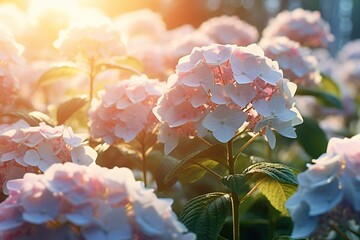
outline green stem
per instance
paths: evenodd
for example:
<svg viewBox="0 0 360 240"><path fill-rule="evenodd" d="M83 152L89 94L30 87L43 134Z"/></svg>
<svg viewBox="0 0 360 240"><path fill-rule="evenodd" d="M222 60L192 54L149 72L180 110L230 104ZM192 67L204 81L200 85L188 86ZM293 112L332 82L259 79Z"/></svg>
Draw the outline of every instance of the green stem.
<svg viewBox="0 0 360 240"><path fill-rule="evenodd" d="M207 145L211 147L214 146L212 144L203 138L202 137L198 137L199 141L200 140Z"/></svg>
<svg viewBox="0 0 360 240"><path fill-rule="evenodd" d="M234 158L235 159L239 158L238 157L248 145L252 143L256 138L262 134L262 132L261 134L260 132L256 134L250 139L239 149Z"/></svg>
<svg viewBox="0 0 360 240"><path fill-rule="evenodd" d="M233 230L233 240L239 240L240 238L239 218L239 201L237 193L234 191L231 192L232 206L232 210ZM227 154L229 169L229 174L234 176L235 172L235 159L233 156L233 142L230 140L227 144Z"/></svg>
<svg viewBox="0 0 360 240"><path fill-rule="evenodd" d="M233 141L247 130L247 126L250 124L246 123L245 123L231 139L230 141Z"/></svg>
<svg viewBox="0 0 360 240"><path fill-rule="evenodd" d="M353 229L349 226L343 224L339 226L343 229L345 229L358 237L360 237L360 232L357 232L357 231ZM337 220L332 219L335 221Z"/></svg>
<svg viewBox="0 0 360 240"><path fill-rule="evenodd" d="M146 155L143 151L142 153L142 167L143 175L144 187L148 186L147 185L147 172L146 159Z"/></svg>
<svg viewBox="0 0 360 240"><path fill-rule="evenodd" d="M244 201L254 193L257 189L263 182L265 179L265 178L263 179L256 184L244 197L240 200L240 204L241 203Z"/></svg>
<svg viewBox="0 0 360 240"><path fill-rule="evenodd" d="M339 227L332 223L329 223L330 228L334 230L342 239L346 240L350 240L350 239L344 232L343 233Z"/></svg>
<svg viewBox="0 0 360 240"><path fill-rule="evenodd" d="M148 153L149 153L145 148L145 142L144 142L146 137L146 133L144 131L141 135L141 132L138 137L139 137L139 141L141 148L141 153L142 169L143 177L144 187L148 186L147 185L147 171L146 158Z"/></svg>
<svg viewBox="0 0 360 240"><path fill-rule="evenodd" d="M89 75L90 81L90 88L89 92L90 102L90 104L93 98L94 84L94 82L96 74L95 67L95 63L94 59L90 59L90 71Z"/></svg>
<svg viewBox="0 0 360 240"><path fill-rule="evenodd" d="M351 232L353 234L359 237L360 237L360 233L358 232L357 232L351 228L349 227L347 227L347 230Z"/></svg>

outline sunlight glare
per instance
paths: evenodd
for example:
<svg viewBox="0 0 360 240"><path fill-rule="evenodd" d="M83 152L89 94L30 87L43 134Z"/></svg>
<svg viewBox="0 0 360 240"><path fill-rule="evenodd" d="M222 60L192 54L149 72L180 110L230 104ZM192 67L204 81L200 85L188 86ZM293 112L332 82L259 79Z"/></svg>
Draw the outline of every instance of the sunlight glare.
<svg viewBox="0 0 360 240"><path fill-rule="evenodd" d="M85 6L81 6L80 1L78 0L28 0L29 5L28 16L32 24L41 28L45 31L52 32L56 32L60 29L66 28L71 22L82 23L87 22L87 23L96 21L104 17L104 13L98 8L93 8Z"/></svg>

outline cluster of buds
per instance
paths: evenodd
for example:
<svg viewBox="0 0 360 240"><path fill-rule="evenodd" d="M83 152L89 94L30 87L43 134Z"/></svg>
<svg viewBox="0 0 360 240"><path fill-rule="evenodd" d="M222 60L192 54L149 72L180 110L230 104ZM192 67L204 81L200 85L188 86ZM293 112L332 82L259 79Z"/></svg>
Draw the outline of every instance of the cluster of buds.
<svg viewBox="0 0 360 240"><path fill-rule="evenodd" d="M244 124L248 124L247 129L252 132L263 131L271 147L275 148L275 135L271 130L275 130L285 137L296 138L294 126L302 122L302 118L295 106L294 96L296 89L296 85L283 78L283 74L277 63L266 57L262 49L255 44L244 47L233 45L212 44L208 46L193 49L190 55L185 56L180 59L176 68L176 73L170 76L168 80L168 89L159 99L153 111L155 115L161 123L158 139L165 144L165 154L169 153L177 146L180 136L195 136L204 137L209 130L217 140L224 143L230 140Z"/></svg>
<svg viewBox="0 0 360 240"><path fill-rule="evenodd" d="M188 232L185 226L179 222L171 207L172 199L158 199L153 190L144 188L141 182L136 181L130 169L116 167L112 169L105 168L95 165L87 167L71 163L55 164L42 174L38 175L29 173L22 179L8 181L9 197L0 204L0 239L43 239L45 233L48 239L165 239L182 239L186 240L195 239L195 235Z"/></svg>

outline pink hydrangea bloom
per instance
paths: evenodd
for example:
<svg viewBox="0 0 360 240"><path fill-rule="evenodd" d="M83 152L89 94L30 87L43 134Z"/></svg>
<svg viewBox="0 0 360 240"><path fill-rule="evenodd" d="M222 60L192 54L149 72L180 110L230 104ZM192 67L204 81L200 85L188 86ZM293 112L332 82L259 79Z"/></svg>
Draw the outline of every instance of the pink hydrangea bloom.
<svg viewBox="0 0 360 240"><path fill-rule="evenodd" d="M333 75L339 80L345 93L355 98L358 94L358 92L360 88L360 59L355 59L353 60L348 60L338 64L342 67L340 67L334 70L335 71Z"/></svg>
<svg viewBox="0 0 360 240"><path fill-rule="evenodd" d="M285 37L276 37L269 39L262 39L259 44L264 50L265 55L279 63L279 67L283 70L285 78L289 79L297 84L304 86L314 86L318 84L321 80L320 72L317 69L317 62L316 58L311 55L308 49L301 47L299 43L292 41Z"/></svg>
<svg viewBox="0 0 360 240"><path fill-rule="evenodd" d="M173 31L167 33L165 44L166 52L166 57L167 65L169 69L174 69L178 61L181 57L191 53L192 49L196 47L206 46L214 42L214 41L209 38L206 34L199 31L196 31L193 27L192 31L186 24L178 29L171 30Z"/></svg>
<svg viewBox="0 0 360 240"><path fill-rule="evenodd" d="M359 60L360 58L360 39L359 39L348 42L347 44L346 44L338 51L337 56L338 60L342 61L341 62L349 60Z"/></svg>
<svg viewBox="0 0 360 240"><path fill-rule="evenodd" d="M331 138L328 145L327 152L314 161L314 164L308 165L308 169L298 175L299 186L297 192L286 202L286 206L289 210L294 224L294 228L292 233L292 237L297 238L316 237L320 239L325 239L329 233L329 223L339 225L343 227L350 226L350 221L354 220L358 222L360 219L360 196L359 192L360 182L360 151L358 147L360 143L360 134L350 138Z"/></svg>
<svg viewBox="0 0 360 240"><path fill-rule="evenodd" d="M25 12L20 9L15 3L2 3L0 7L0 22L4 24L12 33L16 38L17 40L21 39L24 35L26 27L26 16Z"/></svg>
<svg viewBox="0 0 360 240"><path fill-rule="evenodd" d="M124 80L114 86L108 86L105 90L100 93L100 100L95 100L92 102L92 106L89 112L90 122L90 131L93 138L102 138L106 143L111 144L122 140L129 142L135 138L141 131L146 130L151 131L157 122L156 119L151 111L157 100L162 94L165 88L165 84L155 79L150 79L145 75L133 76L130 79Z"/></svg>
<svg viewBox="0 0 360 240"><path fill-rule="evenodd" d="M140 60L144 68L144 73L153 78L159 78L163 77L166 71L166 63L165 54L166 52L164 46L163 38L166 34L166 25L160 14L155 12L150 9L142 9L122 14L114 19L114 23L123 34L126 42L127 54Z"/></svg>
<svg viewBox="0 0 360 240"><path fill-rule="evenodd" d="M222 44L226 44L247 45L253 43L257 41L259 37L259 33L255 27L241 20L235 15L231 16L223 15L224 16L215 17L210 19L206 21L201 24L198 30L203 33L209 36L215 43Z"/></svg>
<svg viewBox="0 0 360 240"><path fill-rule="evenodd" d="M128 42L127 49L128 55L134 57L140 61L142 65L143 69L143 73L152 78L156 78L161 79L167 74L166 52L164 47L164 43L159 41L154 42L143 39L140 39L140 41L133 40Z"/></svg>
<svg viewBox="0 0 360 240"><path fill-rule="evenodd" d="M84 138L80 135L74 133L70 127L58 126L52 127L42 123L38 126L32 127L22 120L21 120L0 131L0 165L2 180L0 183L3 188L5 183L8 179L21 178L25 172L35 172L37 169L43 172L53 164L57 163L72 162L82 165L89 165L94 164L97 154L95 150L90 147L85 145ZM7 170L10 165L18 168L18 175Z"/></svg>
<svg viewBox="0 0 360 240"><path fill-rule="evenodd" d="M5 67L0 64L0 113L9 111L9 109L14 103L14 101L18 95L19 90L19 86L18 79L14 76L12 71L7 67Z"/></svg>
<svg viewBox="0 0 360 240"><path fill-rule="evenodd" d="M321 47L327 47L329 43L333 41L334 37L330 32L330 28L328 24L321 18L320 12L316 11L310 11L299 8L292 11L286 10L280 13L274 18L269 21L268 26L264 29L262 34L264 38L270 38L277 36L285 36L294 41L299 42L303 46L314 47L312 48Z"/></svg>
<svg viewBox="0 0 360 240"><path fill-rule="evenodd" d="M233 45L225 45L213 44L208 46L193 49L190 55L186 55L180 59L176 68L176 73L170 76L168 80L168 89L159 99L153 111L161 123L158 141L165 143L165 154L171 152L177 145L180 136L204 136L210 131L217 140L224 143L230 140L241 126L248 123L248 130L258 132L267 129L267 139L271 147L275 147L275 137L271 130L275 130L285 136L295 138L296 134L293 126L301 123L302 119L295 106L294 94L297 85L284 79L282 73L276 62L266 57L262 49L255 44L244 47Z"/></svg>
<svg viewBox="0 0 360 240"><path fill-rule="evenodd" d="M24 49L24 47L16 42L13 35L4 25L0 24L0 49L1 53L0 55L1 65L3 66L7 66L13 64L19 64L23 62L24 61L21 55Z"/></svg>
<svg viewBox="0 0 360 240"><path fill-rule="evenodd" d="M60 50L65 56L71 60L77 60L94 61L107 59L113 56L121 56L125 54L125 48L122 37L119 30L112 24L110 20L104 17L105 18L100 18L96 21L86 23L84 22L77 23L73 22L67 29L60 31L58 39L55 41L54 46Z"/></svg>
<svg viewBox="0 0 360 240"><path fill-rule="evenodd" d="M87 167L68 162L64 164L54 164L41 175L25 174L24 178L10 181L7 184L10 192L9 196L0 206L0 239L16 239L37 236L48 232L47 237L53 236L57 239L114 239L120 237L127 239L195 239L195 235L188 232L185 226L178 221L176 215L171 209L172 199L165 199L157 198L152 189L145 189L141 182L136 181L130 169L117 167L109 169L94 165ZM68 236L64 238L57 238L56 235Z"/></svg>
<svg viewBox="0 0 360 240"><path fill-rule="evenodd" d="M0 113L3 112L8 111L17 96L19 89L19 84L17 79L14 74L14 67L23 63L23 59L21 55L23 51L23 47L15 41L14 37L12 34L4 25L0 24Z"/></svg>

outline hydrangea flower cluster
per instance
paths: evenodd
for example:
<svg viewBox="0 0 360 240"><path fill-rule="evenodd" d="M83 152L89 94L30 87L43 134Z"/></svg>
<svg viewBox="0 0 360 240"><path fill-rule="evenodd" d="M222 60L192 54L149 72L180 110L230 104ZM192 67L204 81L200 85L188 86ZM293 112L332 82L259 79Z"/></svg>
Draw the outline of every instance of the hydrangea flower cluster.
<svg viewBox="0 0 360 240"><path fill-rule="evenodd" d="M360 90L360 49L359 51L360 44L360 40L351 41L342 47L338 52L336 58L336 62L333 63L333 67L331 73L333 78L339 81L339 85L342 89L343 93L350 96L352 98L357 99L359 88ZM340 65L340 67L334 67L335 65L338 66Z"/></svg>
<svg viewBox="0 0 360 240"><path fill-rule="evenodd" d="M351 60L359 60L360 58L360 39L356 40L354 40L349 42L342 47L337 54L337 57L341 62Z"/></svg>
<svg viewBox="0 0 360 240"><path fill-rule="evenodd" d="M22 177L25 171L34 172L36 168L43 172L53 164L57 163L72 162L82 165L90 165L94 163L97 156L96 151L90 147L85 145L84 139L81 135L75 134L70 127L60 126L52 127L41 122L39 126L33 127L29 126L25 121L21 120L5 128L0 131L0 174L2 178L8 180L14 178ZM19 170L19 174L12 174L6 169L10 166L16 165L20 168L24 168L24 172ZM1 182L2 187L5 182Z"/></svg>
<svg viewBox="0 0 360 240"><path fill-rule="evenodd" d="M163 77L166 68L165 55L165 51L163 39L164 35L166 35L166 24L160 14L150 9L146 8L122 14L114 19L114 23L121 31L124 35L126 41L127 51L128 55L136 57L143 65L145 73L153 78L159 78Z"/></svg>
<svg viewBox="0 0 360 240"><path fill-rule="evenodd" d="M233 16L223 15L221 16L212 18L206 21L201 24L198 30L199 31L206 34L212 39L214 43L222 44L226 44L247 45L254 43L258 40L259 36L258 30L253 26L239 19L239 17L234 15Z"/></svg>
<svg viewBox="0 0 360 240"><path fill-rule="evenodd" d="M186 55L190 53L194 47L198 47L205 46L212 44L214 41L209 38L206 34L196 30L196 29L187 25L185 25L168 32L165 43L166 53L166 61L169 69L174 69L178 61L181 57Z"/></svg>
<svg viewBox="0 0 360 240"><path fill-rule="evenodd" d="M278 62L279 66L283 71L285 78L289 79L293 82L300 85L305 86L313 86L318 84L321 80L320 72L317 69L317 61L315 57L311 55L307 48L301 47L299 43L294 41L289 40L287 37L275 37L270 39L262 39L259 44L264 50L266 56Z"/></svg>
<svg viewBox="0 0 360 240"><path fill-rule="evenodd" d="M69 60L79 60L94 61L106 59L115 56L122 56L125 52L125 48L120 31L111 23L111 19L103 18L99 18L95 21L91 22L83 22L77 23L73 22L68 29L61 30L59 34L59 38L55 41L54 46L60 50Z"/></svg>
<svg viewBox="0 0 360 240"><path fill-rule="evenodd" d="M147 37L153 39L157 39L161 38L166 31L166 24L163 20L162 16L158 13L153 11L150 9L145 8L127 13L122 14L114 19L114 23L121 31L125 33L126 37L129 39L140 37Z"/></svg>
<svg viewBox="0 0 360 240"><path fill-rule="evenodd" d="M292 138L296 137L294 126L301 123L302 119L295 106L294 94L296 90L296 85L283 78L283 71L279 69L278 64L265 56L263 51L258 45L254 44L244 47L239 47L235 45L227 45L214 44L207 46L193 49L190 55L185 56L180 59L176 68L176 73L170 76L168 80L168 89L159 99L153 111L161 123L158 141L165 143L165 154L169 153L178 145L180 135L204 137L209 130L217 140L224 143L229 141L235 134L240 127L247 123L248 130L254 132L264 131L270 145L273 149L275 145L275 137L272 128L284 136Z"/></svg>
<svg viewBox="0 0 360 240"><path fill-rule="evenodd" d="M20 57L23 51L23 46L22 46L16 42L11 32L4 26L0 24L0 104L0 112L6 111L6 107L12 104L17 95L19 88L18 81L14 75L12 67L20 64L24 60Z"/></svg>
<svg viewBox="0 0 360 240"><path fill-rule="evenodd" d="M297 238L305 238L311 236L324 240L331 230L331 225L335 225L341 228L350 226L352 219L359 225L360 223L360 194L359 190L360 186L360 151L358 147L360 143L360 134L350 138L331 138L328 145L327 152L314 161L314 165L308 165L308 169L298 175L299 186L297 191L286 203L294 223L294 228L292 233L292 237Z"/></svg>
<svg viewBox="0 0 360 240"><path fill-rule="evenodd" d="M4 24L13 34L15 38L19 41L24 35L26 27L26 16L25 12L20 9L16 4L12 3L2 3L0 7L0 22Z"/></svg>
<svg viewBox="0 0 360 240"><path fill-rule="evenodd" d="M334 75L339 77L340 83L343 83L347 88L348 92L346 93L350 93L351 96L356 98L358 94L358 92L360 88L360 59L356 59L358 60L352 60L346 61L342 63L341 68L337 69Z"/></svg>
<svg viewBox="0 0 360 240"><path fill-rule="evenodd" d="M299 8L292 11L286 10L280 13L274 18L270 20L268 26L264 29L262 34L264 38L270 38L277 36L285 36L294 41L299 42L302 46L313 47L311 48L322 47L327 47L329 43L333 41L334 37L330 32L330 28L328 24L321 18L320 12L316 11L309 11Z"/></svg>
<svg viewBox="0 0 360 240"><path fill-rule="evenodd" d="M109 86L103 91L99 93L101 99L93 101L89 112L90 124L90 131L93 138L102 138L106 143L111 144L123 140L128 143L135 138L142 130L152 130L157 122L157 121L152 112L151 112L158 99L162 94L165 88L165 84L155 79L150 79L145 75L133 76L130 79L124 80L114 86Z"/></svg>
<svg viewBox="0 0 360 240"><path fill-rule="evenodd" d="M121 239L195 239L195 235L188 232L185 226L179 222L171 207L172 199L158 199L153 190L144 188L141 182L136 181L130 169L116 167L112 169L105 168L95 165L89 167L77 165L73 163L66 163L53 165L41 175L27 174L21 179L9 181L8 186L10 193L9 197L0 205L0 239L42 239L44 234L50 239L83 239L90 240Z"/></svg>

